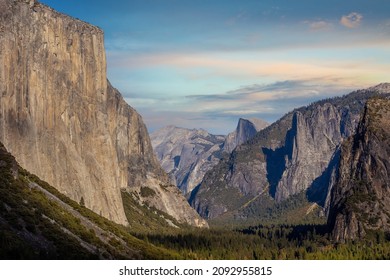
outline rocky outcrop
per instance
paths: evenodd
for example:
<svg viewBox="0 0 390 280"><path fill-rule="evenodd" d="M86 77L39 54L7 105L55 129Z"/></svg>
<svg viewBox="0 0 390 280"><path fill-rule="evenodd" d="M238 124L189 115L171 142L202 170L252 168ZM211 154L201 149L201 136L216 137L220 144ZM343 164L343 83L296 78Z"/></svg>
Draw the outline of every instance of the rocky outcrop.
<svg viewBox="0 0 390 280"><path fill-rule="evenodd" d="M328 222L332 229L333 238L337 241L344 241L350 239L356 239L365 236L368 230L375 230L390 231L390 110L390 100L374 98L368 101L361 120L358 127L356 134L344 142L342 146L338 178L332 191L331 198Z"/></svg>
<svg viewBox="0 0 390 280"><path fill-rule="evenodd" d="M290 196L308 189L316 178L322 174L328 166L333 155L342 138L340 127L340 123L341 117L336 107L328 103L315 107L309 115L298 111L293 114L292 127L286 136L284 169L275 191L275 198L278 202L286 199Z"/></svg>
<svg viewBox="0 0 390 280"><path fill-rule="evenodd" d="M329 194L336 177L340 154L339 148L342 141L353 133L356 128L360 114L367 99L372 96L379 95L385 96L390 94L390 84L383 84L364 90L360 90L345 96L317 102L309 106L296 109L268 127L258 133L251 140L235 149L228 159L222 161L206 174L202 184L192 196L191 205L204 217L211 219L233 211L243 211L255 203L261 205L270 200L280 203L293 196L305 192L308 200L321 206L327 210L330 202ZM264 215L257 210L250 210L253 217Z"/></svg>
<svg viewBox="0 0 390 280"><path fill-rule="evenodd" d="M236 130L228 134L225 141L223 146L223 150L229 153L231 153L237 146L242 144L254 137L257 132L263 129L269 125L268 123L262 120L258 119L246 119L240 118L237 126Z"/></svg>
<svg viewBox="0 0 390 280"><path fill-rule="evenodd" d="M185 199L172 188L161 188L169 183L168 178L159 165L154 155L147 131L140 115L124 101L119 92L111 86L106 77L106 64L102 30L86 23L61 14L35 1L0 0L0 140L15 157L20 164L46 181L74 200L83 201L88 208L118 223L127 224L122 202L121 191L139 193L142 186L146 186L154 190L155 195L141 201L167 213L179 221L201 226L205 224L189 206Z"/></svg>
<svg viewBox="0 0 390 280"><path fill-rule="evenodd" d="M191 129L180 128L172 126L168 126L157 131L151 134L151 139L154 150L164 170L169 174L175 183L184 194L191 192L202 180L205 173L218 163L221 157L221 148L225 139L224 136L209 134L207 131L199 129Z"/></svg>

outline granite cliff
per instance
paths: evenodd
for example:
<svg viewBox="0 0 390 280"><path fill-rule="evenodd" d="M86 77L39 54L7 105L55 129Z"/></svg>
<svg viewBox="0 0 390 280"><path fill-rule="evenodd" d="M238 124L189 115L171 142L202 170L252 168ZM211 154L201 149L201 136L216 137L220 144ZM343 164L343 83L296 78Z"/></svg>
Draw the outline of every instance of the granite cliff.
<svg viewBox="0 0 390 280"><path fill-rule="evenodd" d="M240 118L237 125L236 130L228 134L224 143L223 147L223 151L230 153L238 146L246 142L255 136L257 132L263 129L269 125L268 123L260 119L246 119Z"/></svg>
<svg viewBox="0 0 390 280"><path fill-rule="evenodd" d="M161 129L151 134L152 145L159 161L166 172L171 175L172 179L179 188L184 194L188 194L200 184L206 172L213 168L220 160L224 153L229 153L237 147L250 139L259 131L268 125L266 122L259 119L252 119L248 120L240 118L236 130L226 136L209 134L206 130L198 129L188 129L169 126Z"/></svg>
<svg viewBox="0 0 390 280"><path fill-rule="evenodd" d="M185 194L191 192L202 181L204 174L220 161L221 154L221 150L225 137L218 135L213 135L204 130L198 129L190 129L180 128L172 126L168 126L157 131L151 134L151 139L154 150L163 168L171 177L180 190Z"/></svg>
<svg viewBox="0 0 390 280"><path fill-rule="evenodd" d="M368 231L373 230L390 231L390 101L386 99L373 98L367 102L363 115L359 124L355 135L350 137L342 144L341 151L341 159L336 183L331 194L328 223L332 229L332 235L335 241L344 241L350 239L356 239L364 237Z"/></svg>
<svg viewBox="0 0 390 280"><path fill-rule="evenodd" d="M167 213L179 222L202 226L207 225L187 203L184 197L169 185L169 179L155 158L147 131L140 115L124 101L121 95L108 81L106 75L106 62L102 30L91 25L59 13L35 1L9 0L0 0L0 140L23 167L40 177L74 200L84 202L87 207L107 218L121 224L128 224L124 210L121 192L127 192L138 198L140 204L145 204ZM151 195L140 195L142 186L151 189Z"/></svg>
<svg viewBox="0 0 390 280"><path fill-rule="evenodd" d="M335 181L340 155L340 145L343 139L353 135L358 123L360 115L368 98L378 95L385 96L390 95L390 84L383 84L364 90L359 90L344 96L316 102L306 107L299 108L287 114L279 120L263 130L246 143L236 148L229 157L224 159L210 171L206 174L201 185L192 196L191 204L204 218L213 219L229 216L236 220L243 220L253 217L261 218L266 216L282 203L299 197L303 203L304 212L308 213L314 208L322 208L325 215L329 208L330 192ZM297 207L298 203L291 203Z"/></svg>

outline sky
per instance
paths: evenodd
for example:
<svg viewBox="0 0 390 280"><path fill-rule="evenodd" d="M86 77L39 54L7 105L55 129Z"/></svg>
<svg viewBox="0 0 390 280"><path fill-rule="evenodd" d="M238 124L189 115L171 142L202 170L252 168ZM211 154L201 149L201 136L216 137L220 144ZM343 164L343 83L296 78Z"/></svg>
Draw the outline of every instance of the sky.
<svg viewBox="0 0 390 280"><path fill-rule="evenodd" d="M320 99L345 94L357 89L366 88L384 82L390 82L390 0L294 0L156 0L76 1L40 0L59 11L103 28L105 39L108 79L122 94L127 102L141 114L150 132L169 125L191 128L203 128L215 134L225 134L234 130L239 118L260 118L269 122L274 121L293 109Z"/></svg>

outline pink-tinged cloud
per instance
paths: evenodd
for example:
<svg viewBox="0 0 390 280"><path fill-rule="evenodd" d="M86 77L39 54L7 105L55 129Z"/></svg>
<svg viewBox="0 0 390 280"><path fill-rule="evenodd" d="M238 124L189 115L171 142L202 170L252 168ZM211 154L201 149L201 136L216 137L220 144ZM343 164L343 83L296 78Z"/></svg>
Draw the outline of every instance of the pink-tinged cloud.
<svg viewBox="0 0 390 280"><path fill-rule="evenodd" d="M330 80L336 77L343 77L343 83L353 84L364 87L364 86L378 82L378 78L388 75L388 64L381 65L374 61L368 59L336 61L329 61L325 59L308 60L291 59L287 61L283 59L268 59L262 55L253 54L253 59L240 59L233 57L219 57L212 54L160 54L162 55L132 57L123 59L116 61L116 67L121 67L131 69L165 67L173 69L177 69L178 73L185 73L194 69L207 69L208 78L215 77L228 77L232 79L250 78L265 77L275 80L284 80L311 79L321 77L325 81L328 76Z"/></svg>
<svg viewBox="0 0 390 280"><path fill-rule="evenodd" d="M319 20L315 21L304 21L304 23L308 25L312 31L317 31L330 30L333 25L331 23L324 20Z"/></svg>
<svg viewBox="0 0 390 280"><path fill-rule="evenodd" d="M344 26L348 28L355 28L359 26L363 18L364 17L360 14L355 12L353 12L348 15L345 15L341 17L340 23Z"/></svg>

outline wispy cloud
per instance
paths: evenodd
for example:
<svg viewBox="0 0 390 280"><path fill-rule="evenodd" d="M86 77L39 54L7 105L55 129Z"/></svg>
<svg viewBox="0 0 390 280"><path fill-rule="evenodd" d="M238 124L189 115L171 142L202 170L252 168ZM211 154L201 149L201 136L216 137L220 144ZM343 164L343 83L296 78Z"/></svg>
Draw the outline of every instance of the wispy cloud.
<svg viewBox="0 0 390 280"><path fill-rule="evenodd" d="M159 101L161 109L142 107L140 111L152 131L160 127L164 124L173 124L190 128L199 127L211 130L217 133L227 133L235 127L237 120L241 117L248 118L252 117L261 118L271 122L282 116L285 113L293 109L320 99L334 96L349 92L357 88L352 86L348 87L322 82L325 79L311 80L290 80L282 81L266 84L255 84L244 86L234 90L219 94L190 95L181 100L176 100L180 106L168 104L163 100Z"/></svg>
<svg viewBox="0 0 390 280"><path fill-rule="evenodd" d="M310 30L315 31L319 31L330 30L333 26L334 25L330 22L323 20L317 20L313 21L304 21L305 24L309 26Z"/></svg>
<svg viewBox="0 0 390 280"><path fill-rule="evenodd" d="M340 20L340 23L344 26L348 28L355 28L359 26L364 16L356 12L353 12L348 15L344 15Z"/></svg>
<svg viewBox="0 0 390 280"><path fill-rule="evenodd" d="M285 99L293 100L296 99L306 99L310 100L314 99L318 99L322 97L327 97L335 95L350 87L338 85L332 83L328 83L328 78L324 77L319 79L305 80L293 80L279 81L268 84L256 84L244 86L234 90L221 94L199 95L192 95L186 97L202 102L219 102L223 101L228 102L236 103L239 108L240 103L267 102ZM241 111L243 110L235 108L236 110ZM277 110L277 107L272 109ZM350 88L354 88L352 85Z"/></svg>
<svg viewBox="0 0 390 280"><path fill-rule="evenodd" d="M237 79L248 78L253 79L257 77L270 78L274 80L279 80L283 79L294 80L311 79L319 77L340 77L363 86L371 82L364 80L368 73L376 74L377 78L389 72L386 65L381 67L374 61L364 57L357 59L349 60L344 58L337 61L332 56L332 49L328 54L321 57L313 57L311 60L306 53L302 53L302 59L297 55L294 57L284 57L283 53L278 56L278 52L269 54L274 57L270 60L264 52L255 52L248 56L244 57L225 55L222 53L218 55L211 53L187 54L189 53L163 54L123 58L119 57L117 60L111 59L112 66L139 71L141 69L173 69L182 76L187 75L189 79L194 80L193 72L205 79L214 77L222 77L232 79ZM361 50L362 53L367 51Z"/></svg>

